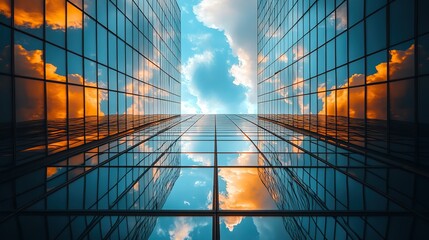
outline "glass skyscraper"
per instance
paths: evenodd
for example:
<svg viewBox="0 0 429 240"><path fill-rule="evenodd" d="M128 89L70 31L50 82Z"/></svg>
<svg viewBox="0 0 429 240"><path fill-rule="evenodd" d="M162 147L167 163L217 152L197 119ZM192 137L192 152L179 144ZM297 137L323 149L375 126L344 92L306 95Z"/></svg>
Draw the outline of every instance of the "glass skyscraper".
<svg viewBox="0 0 429 240"><path fill-rule="evenodd" d="M427 106L429 55L429 5L425 0L258 0L258 47L258 115L180 115L181 11L175 0L0 0L0 239L426 239L429 233L429 132Z"/></svg>
<svg viewBox="0 0 429 240"><path fill-rule="evenodd" d="M0 7L0 85L2 108L0 133L1 137L1 167L12 167L26 163L139 127L152 122L169 118L180 113L180 9L175 1L76 0L72 1L58 0L0 0Z"/></svg>

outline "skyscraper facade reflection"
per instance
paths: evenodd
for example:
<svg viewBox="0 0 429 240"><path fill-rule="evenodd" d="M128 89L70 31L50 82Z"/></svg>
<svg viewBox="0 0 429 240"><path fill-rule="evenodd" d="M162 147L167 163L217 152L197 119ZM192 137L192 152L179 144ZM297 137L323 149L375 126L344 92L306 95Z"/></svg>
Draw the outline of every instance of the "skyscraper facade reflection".
<svg viewBox="0 0 429 240"><path fill-rule="evenodd" d="M1 168L19 165L139 127L145 124L180 114L180 9L175 1L159 1L59 0L52 1L38 0L0 0L0 7L0 85L2 108L0 133L1 137Z"/></svg>
<svg viewBox="0 0 429 240"><path fill-rule="evenodd" d="M261 0L258 4L258 113L266 118L293 127L318 134L334 141L353 146L362 150L385 155L402 163L415 166L428 165L428 117L426 109L429 103L426 92L429 88L427 84L429 41L426 12L422 9L428 9L428 2L423 0L414 1L400 0L391 1L355 0L299 0L295 1Z"/></svg>

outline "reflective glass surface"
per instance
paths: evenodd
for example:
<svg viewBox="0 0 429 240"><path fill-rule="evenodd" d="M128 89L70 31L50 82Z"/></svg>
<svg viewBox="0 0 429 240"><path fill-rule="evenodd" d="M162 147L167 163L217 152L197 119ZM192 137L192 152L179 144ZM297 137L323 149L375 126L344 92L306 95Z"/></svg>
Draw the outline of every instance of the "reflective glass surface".
<svg viewBox="0 0 429 240"><path fill-rule="evenodd" d="M255 115L183 115L141 129L120 137L108 137L102 145L77 147L78 153L69 152L60 158L46 158L43 163L17 167L1 176L0 187L3 193L0 197L0 233L8 239L20 238L27 239L33 236L51 238L188 239L385 239L408 238L421 239L428 234L429 215L426 186L429 182L429 177L423 172L413 172L390 164L387 160L347 149L268 121Z"/></svg>

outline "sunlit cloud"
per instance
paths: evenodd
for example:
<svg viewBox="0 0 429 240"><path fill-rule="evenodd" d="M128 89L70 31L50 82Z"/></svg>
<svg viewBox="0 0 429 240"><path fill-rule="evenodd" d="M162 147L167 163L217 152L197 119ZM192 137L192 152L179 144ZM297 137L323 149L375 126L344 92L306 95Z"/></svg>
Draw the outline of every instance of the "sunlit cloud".
<svg viewBox="0 0 429 240"><path fill-rule="evenodd" d="M20 27L36 29L43 26L43 4L35 4L34 1L27 0L14 1L14 22L15 26L20 26ZM65 30L66 26L66 18L65 1L48 0L46 2L46 22L47 26L54 30ZM82 28L82 12L76 8L72 8L68 11L67 18L67 28ZM2 1L0 4L0 14L1 14L9 18L11 17L10 5Z"/></svg>
<svg viewBox="0 0 429 240"><path fill-rule="evenodd" d="M222 193L219 193L219 205L222 210L248 210L269 209L274 207L272 199L259 177L258 169L254 168L223 168L219 171L219 175L226 183L226 192ZM234 217L222 218L229 231L233 231L235 226L241 223L243 217L238 216ZM240 154L237 160L238 163L245 165L250 165L252 161L249 154Z"/></svg>
<svg viewBox="0 0 429 240"><path fill-rule="evenodd" d="M247 112L252 113L256 112L256 67L257 63L256 52L256 1L242 0L228 1L230 0L202 0L198 5L194 6L193 10L198 20L208 27L223 31L226 38L231 48L233 53L238 59L238 64L232 65L229 71L234 79L232 83L246 87L246 92Z"/></svg>
<svg viewBox="0 0 429 240"><path fill-rule="evenodd" d="M360 118L365 116L363 104L363 101L365 97L365 90L364 86L359 88L350 88L350 97L347 90L337 91L332 92L325 97L324 94L319 94L319 99L321 99L323 103L322 109L320 110L319 114L335 115L347 116L347 111L349 111L349 118ZM369 83L381 82L386 81L386 77L388 73L388 65L391 78L397 78L400 76L406 75L414 65L414 44L405 50L389 50L390 58L389 63L383 62L375 66L376 72L366 77L366 82ZM387 88L385 84L375 84L377 85L368 86L367 97L367 104L369 107L367 113L367 117L373 119L385 119L386 117L387 105L386 104ZM348 83L343 84L340 88L347 87L355 82L364 82L365 78L365 74L355 73L348 79ZM406 89L395 89L396 92L391 92L390 95L400 99L405 97ZM318 90L325 90L325 86L321 86ZM337 112L335 112L335 107L336 106Z"/></svg>
<svg viewBox="0 0 429 240"><path fill-rule="evenodd" d="M83 117L84 107L85 106L86 115L96 115L97 111L100 116L104 116L104 114L99 107L99 101L105 100L108 97L96 91L89 91L85 92L85 105L83 102L83 88L69 88L68 96L69 104L69 115L72 117ZM15 74L32 76L43 79L45 73L44 69L43 52L42 50L27 50L21 45L18 44L14 46L15 50ZM49 84L47 88L47 103L48 107L47 112L48 119L66 118L66 114L65 109L67 98L65 98L65 85L59 84ZM28 109L35 108L39 108L43 109L43 102L37 101L40 96L34 96L41 93L33 90L31 86L22 86L22 91L20 94L25 95L29 99L28 104L31 105ZM64 76L57 73L57 67L50 63L46 63L46 79L56 80L60 82L66 82L67 78ZM21 111L17 111L18 118L24 120L33 120L40 119L39 116L35 116L32 111L26 111L25 106ZM77 74L70 74L68 78L83 85L84 81L83 77ZM96 83L87 82L86 86L96 86ZM38 104L42 106L34 106L34 104ZM34 102L30 100L34 98Z"/></svg>
<svg viewBox="0 0 429 240"><path fill-rule="evenodd" d="M192 239L190 235L195 229L199 227L203 227L208 225L208 222L197 222L191 218L187 217L177 217L174 222L174 226L170 227L169 231L168 232L171 240L179 240Z"/></svg>

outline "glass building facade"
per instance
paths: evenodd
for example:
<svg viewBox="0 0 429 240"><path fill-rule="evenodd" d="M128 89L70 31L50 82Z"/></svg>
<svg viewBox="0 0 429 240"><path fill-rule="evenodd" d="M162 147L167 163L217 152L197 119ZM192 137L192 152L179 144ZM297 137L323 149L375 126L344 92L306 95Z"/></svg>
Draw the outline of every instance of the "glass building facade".
<svg viewBox="0 0 429 240"><path fill-rule="evenodd" d="M428 98L426 93L429 89L429 14L424 13L429 7L427 0L258 0L258 115L180 115L180 68L181 48L180 9L175 0L0 0L0 239L312 239L426 239L429 234L429 131Z"/></svg>
<svg viewBox="0 0 429 240"><path fill-rule="evenodd" d="M71 153L63 158L47 160L42 165L29 167L18 167L2 176L0 184L0 232L4 239L188 239L276 239L424 239L428 232L428 178L414 174L407 170L387 164L379 160L295 131L254 115L182 115L182 116L159 123L78 153Z"/></svg>
<svg viewBox="0 0 429 240"><path fill-rule="evenodd" d="M428 0L310 0L259 0L258 5L258 113L263 117L279 123L315 134L336 143L354 147L362 151L383 155L394 163L403 164L416 169L422 166L428 167L429 127L429 117L427 109L429 101L426 93L429 89L428 81L429 55Z"/></svg>
<svg viewBox="0 0 429 240"><path fill-rule="evenodd" d="M180 59L181 55L180 24L180 10L176 1L124 0L45 0L0 0L0 93L1 99L0 136L0 168L7 168L28 163L49 156L120 133L126 132L152 122L167 119L180 113Z"/></svg>

